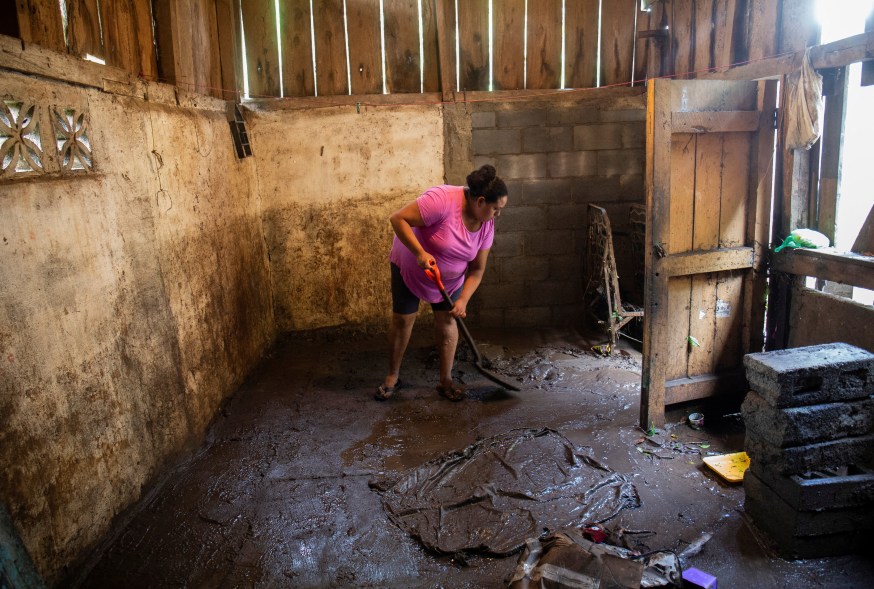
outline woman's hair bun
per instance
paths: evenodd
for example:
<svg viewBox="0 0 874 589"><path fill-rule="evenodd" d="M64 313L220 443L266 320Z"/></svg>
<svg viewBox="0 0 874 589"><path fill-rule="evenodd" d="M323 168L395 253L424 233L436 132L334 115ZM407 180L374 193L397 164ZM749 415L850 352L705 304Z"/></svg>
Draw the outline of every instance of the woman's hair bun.
<svg viewBox="0 0 874 589"><path fill-rule="evenodd" d="M499 198L506 195L507 191L505 183L497 177L495 167L489 164L485 164L478 169L470 173L466 178L467 184L473 196L485 196L488 202L494 202Z"/></svg>

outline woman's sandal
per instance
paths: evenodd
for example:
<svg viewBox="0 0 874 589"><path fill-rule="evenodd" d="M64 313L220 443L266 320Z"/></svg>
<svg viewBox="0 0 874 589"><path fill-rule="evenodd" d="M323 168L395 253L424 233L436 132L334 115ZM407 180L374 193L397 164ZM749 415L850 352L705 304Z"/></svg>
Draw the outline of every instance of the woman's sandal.
<svg viewBox="0 0 874 589"><path fill-rule="evenodd" d="M466 396L465 391L461 387L457 387L453 386L450 388L445 387L441 385L437 385L437 390L440 395L454 402L462 401Z"/></svg>
<svg viewBox="0 0 874 589"><path fill-rule="evenodd" d="M374 395L374 398L381 401L390 399L402 386L402 383L399 379L394 386L388 387L384 385L380 385Z"/></svg>

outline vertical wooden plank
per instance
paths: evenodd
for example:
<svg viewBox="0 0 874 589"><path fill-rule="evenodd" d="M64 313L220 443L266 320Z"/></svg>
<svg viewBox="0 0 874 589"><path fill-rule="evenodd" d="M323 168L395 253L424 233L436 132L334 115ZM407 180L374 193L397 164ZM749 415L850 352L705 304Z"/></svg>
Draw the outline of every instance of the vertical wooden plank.
<svg viewBox="0 0 874 589"><path fill-rule="evenodd" d="M422 0L423 53L420 57L424 65L424 92L440 92L440 64L438 52L438 28L436 6L435 0Z"/></svg>
<svg viewBox="0 0 874 589"><path fill-rule="evenodd" d="M874 61L869 60L862 63L861 82L862 87L874 85ZM865 32L870 32L874 31L874 5L866 19Z"/></svg>
<svg viewBox="0 0 874 589"><path fill-rule="evenodd" d="M443 100L448 101L452 99L452 95L456 87L456 73L455 66L457 58L455 54L455 29L454 0L435 0L436 31L439 62L439 81Z"/></svg>
<svg viewBox="0 0 874 589"><path fill-rule="evenodd" d="M723 172L723 133L698 135L696 151L694 203L692 209L693 219L692 250L708 250L716 248L719 240L722 178ZM716 321L717 277L715 273L692 275L689 316L689 334L699 342L700 346L688 345L688 376L694 376L708 374L714 372L714 350L716 334Z"/></svg>
<svg viewBox="0 0 874 589"><path fill-rule="evenodd" d="M706 70L714 65L713 53L715 41L715 17L719 5L724 5L724 0L696 0L693 4L694 36L692 43L692 57L690 70L695 74L689 77L695 77L698 73Z"/></svg>
<svg viewBox="0 0 874 589"><path fill-rule="evenodd" d="M18 16L17 31L16 35L27 43L33 43L51 49L62 52L67 50L64 34L59 2L55 0L15 0L15 8ZM3 15L3 20L10 24L14 20L11 11ZM13 33L4 26L5 34Z"/></svg>
<svg viewBox="0 0 874 589"><path fill-rule="evenodd" d="M556 89L560 87L561 79L561 15L562 5L561 0L541 0L537 5L537 10L529 9L528 22L527 89Z"/></svg>
<svg viewBox="0 0 874 589"><path fill-rule="evenodd" d="M494 64L494 89L516 90L524 88L524 58L525 0L493 0L493 20L494 42L493 54Z"/></svg>
<svg viewBox="0 0 874 589"><path fill-rule="evenodd" d="M176 2L172 0L153 0L152 6L155 25L155 37L157 65L157 79L162 82L174 84L176 78L175 65L174 29Z"/></svg>
<svg viewBox="0 0 874 589"><path fill-rule="evenodd" d="M69 49L74 55L83 56L87 54L101 58L104 56L101 38L99 10L97 0L76 0L67 2L68 18L68 31Z"/></svg>
<svg viewBox="0 0 874 589"><path fill-rule="evenodd" d="M419 92L422 84L421 76L422 58L419 48L418 0L384 0L384 14L386 66L386 83L389 93L410 92Z"/></svg>
<svg viewBox="0 0 874 589"><path fill-rule="evenodd" d="M194 85L197 92L218 97L222 96L221 62L218 35L217 17L215 9L215 0L192 0L192 6L196 28L193 32L193 36L196 42L192 60L195 74Z"/></svg>
<svg viewBox="0 0 874 589"><path fill-rule="evenodd" d="M815 12L816 8L816 2L809 0L780 0L781 8L778 37L779 43L777 48L779 52L799 51L819 43L820 31Z"/></svg>
<svg viewBox="0 0 874 589"><path fill-rule="evenodd" d="M670 254L688 252L693 249L695 192L697 149L698 136L691 134L675 134L672 138L670 161L670 173L671 187L668 199L664 206L667 207L670 229L665 250ZM668 324L665 330L663 353L667 380L688 376L688 347L686 339L690 331L691 277L685 276L670 279L667 286Z"/></svg>
<svg viewBox="0 0 874 589"><path fill-rule="evenodd" d="M282 52L283 96L313 96L315 92L315 78L313 67L310 9L309 2L302 2L295 0L281 0L280 5L280 41Z"/></svg>
<svg viewBox="0 0 874 589"><path fill-rule="evenodd" d="M723 141L722 173L718 247L735 247L747 244L747 218L753 211L749 211L750 169L750 146L757 136L744 133L724 133ZM742 344L745 311L744 298L745 275L740 273L723 272L718 275L716 288L715 329L713 370L718 372L741 367L742 356L749 351Z"/></svg>
<svg viewBox="0 0 874 589"><path fill-rule="evenodd" d="M634 29L635 12L637 11L638 0L613 0L602 3L601 30L601 86L630 83L633 75Z"/></svg>
<svg viewBox="0 0 874 589"><path fill-rule="evenodd" d="M242 92L242 49L239 41L241 28L240 16L240 0L216 0L216 15L219 43L219 50L221 69L221 77L222 97L226 100L233 100L237 102Z"/></svg>
<svg viewBox="0 0 874 589"><path fill-rule="evenodd" d="M488 0L467 0L458 4L458 23L461 90L472 91L489 89L489 73Z"/></svg>
<svg viewBox="0 0 874 589"><path fill-rule="evenodd" d="M580 0L566 4L565 14L566 42L565 50L566 60L566 86L570 88L591 88L597 85L598 30L599 0Z"/></svg>
<svg viewBox="0 0 874 589"><path fill-rule="evenodd" d="M664 425L666 368L665 353L669 321L668 308L668 280L666 275L658 271L660 252L664 252L671 234L669 211L671 188L671 115L669 82L654 79L648 86L646 128L646 198L647 208L645 266L646 270L645 289L645 315L643 341L643 365L641 385L640 426L645 428Z"/></svg>
<svg viewBox="0 0 874 589"><path fill-rule="evenodd" d="M772 127L770 114L776 106L777 94L777 82L773 80L758 83L757 108L761 114L759 129L755 136L750 160L752 168L749 178L749 199L746 234L754 250L754 264L751 272L747 273L744 290L744 313L745 323L743 327L742 342L744 352L758 352L764 348L765 302L767 288L766 277L767 268L765 263L769 245L773 175L774 167L774 131Z"/></svg>
<svg viewBox="0 0 874 589"><path fill-rule="evenodd" d="M107 64L122 68L135 75L154 80L156 73L156 61L153 37L151 4L132 0L117 0L113 2L101 3L106 58Z"/></svg>
<svg viewBox="0 0 874 589"><path fill-rule="evenodd" d="M380 24L380 5L379 0L346 0L346 9L348 33L349 61L351 72L352 94L379 94L383 93L382 59L381 55L382 47Z"/></svg>
<svg viewBox="0 0 874 589"><path fill-rule="evenodd" d="M242 17L245 40L248 77L249 93L251 97L280 97L280 86L279 73L280 69L275 6L273 0L242 0Z"/></svg>
<svg viewBox="0 0 874 589"><path fill-rule="evenodd" d="M695 4L693 0L671 0L671 14L670 23L673 69L671 73L675 74L675 79L686 79L694 64L694 44L696 36Z"/></svg>
<svg viewBox="0 0 874 589"><path fill-rule="evenodd" d="M733 54L736 31L736 25L738 21L737 11L742 8L742 0L716 0L713 4L713 40L710 55L711 60L709 67L727 67L733 63Z"/></svg>
<svg viewBox="0 0 874 589"><path fill-rule="evenodd" d="M848 67L835 70L835 82L831 93L826 97L823 134L821 139L822 147L821 173L819 191L819 214L817 222L817 229L828 237L831 244L834 244L836 212L838 199L838 188L840 184L842 138L844 131L847 101L848 79Z"/></svg>
<svg viewBox="0 0 874 589"><path fill-rule="evenodd" d="M749 16L748 27L749 31L748 52L748 60L755 60L777 54L778 34L778 29L779 2L759 2L751 0L749 4Z"/></svg>
<svg viewBox="0 0 874 589"><path fill-rule="evenodd" d="M314 18L317 92L321 96L339 95L349 93L347 74L343 6L343 0L314 0L313 7L315 11Z"/></svg>

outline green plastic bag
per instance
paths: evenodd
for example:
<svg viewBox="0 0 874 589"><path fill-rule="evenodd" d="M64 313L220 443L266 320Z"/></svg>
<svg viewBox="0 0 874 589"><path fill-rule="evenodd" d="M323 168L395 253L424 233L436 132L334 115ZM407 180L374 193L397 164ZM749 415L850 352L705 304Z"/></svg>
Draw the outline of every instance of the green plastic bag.
<svg viewBox="0 0 874 589"><path fill-rule="evenodd" d="M778 252L785 248L818 248L829 247L830 243L828 237L821 233L810 229L797 229L792 231L788 237L773 251Z"/></svg>

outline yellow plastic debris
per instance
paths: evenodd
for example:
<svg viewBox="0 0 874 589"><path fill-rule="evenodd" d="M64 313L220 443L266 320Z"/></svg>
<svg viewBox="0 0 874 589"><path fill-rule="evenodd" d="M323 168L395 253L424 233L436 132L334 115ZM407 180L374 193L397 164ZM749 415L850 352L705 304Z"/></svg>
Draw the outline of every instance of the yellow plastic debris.
<svg viewBox="0 0 874 589"><path fill-rule="evenodd" d="M704 463L726 481L732 483L738 483L743 481L744 474L750 464L750 460L746 452L733 453L702 458Z"/></svg>

